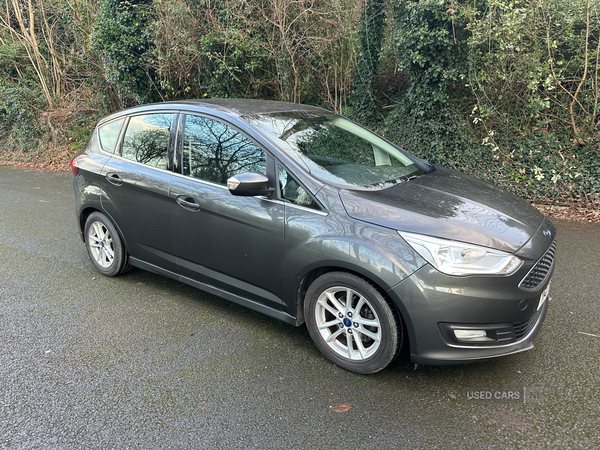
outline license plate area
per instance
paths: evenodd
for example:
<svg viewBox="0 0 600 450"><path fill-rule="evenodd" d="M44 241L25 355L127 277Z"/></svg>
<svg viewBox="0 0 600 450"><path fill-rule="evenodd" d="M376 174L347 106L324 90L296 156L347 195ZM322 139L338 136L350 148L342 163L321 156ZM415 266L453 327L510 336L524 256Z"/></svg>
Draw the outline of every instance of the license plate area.
<svg viewBox="0 0 600 450"><path fill-rule="evenodd" d="M548 299L550 287L551 285L551 281L549 281L546 287L540 296L540 300L537 309L538 310L543 306L544 302Z"/></svg>

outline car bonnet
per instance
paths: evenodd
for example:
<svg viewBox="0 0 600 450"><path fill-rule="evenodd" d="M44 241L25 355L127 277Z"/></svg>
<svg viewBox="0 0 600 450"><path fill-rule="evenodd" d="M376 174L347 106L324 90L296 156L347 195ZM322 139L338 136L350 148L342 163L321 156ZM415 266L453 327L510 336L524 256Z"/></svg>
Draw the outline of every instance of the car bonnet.
<svg viewBox="0 0 600 450"><path fill-rule="evenodd" d="M416 233L480 245L509 252L515 252L528 242L545 219L542 214L526 202L507 191L469 176L438 166L436 171L382 190L340 190L341 200L348 214L352 218L401 231Z"/></svg>

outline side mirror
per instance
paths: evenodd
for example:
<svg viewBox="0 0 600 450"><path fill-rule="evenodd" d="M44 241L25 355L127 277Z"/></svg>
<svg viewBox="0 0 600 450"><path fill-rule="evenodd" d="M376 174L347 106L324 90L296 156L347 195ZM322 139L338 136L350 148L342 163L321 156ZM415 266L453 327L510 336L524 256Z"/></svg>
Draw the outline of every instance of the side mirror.
<svg viewBox="0 0 600 450"><path fill-rule="evenodd" d="M255 172L247 172L245 173L239 174L229 178L227 181L227 187L232 195L241 196L253 196L266 195L274 189L269 189L268 184L268 177L261 173Z"/></svg>

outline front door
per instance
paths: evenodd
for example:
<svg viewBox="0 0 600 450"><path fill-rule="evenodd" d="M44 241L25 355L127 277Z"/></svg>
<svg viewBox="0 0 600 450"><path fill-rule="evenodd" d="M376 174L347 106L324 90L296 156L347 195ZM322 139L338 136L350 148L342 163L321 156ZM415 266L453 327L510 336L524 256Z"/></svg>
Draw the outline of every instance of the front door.
<svg viewBox="0 0 600 450"><path fill-rule="evenodd" d="M234 127L216 119L194 115L186 115L182 143L181 175L174 175L171 181L171 225L175 250L181 275L218 288L276 309L281 309L284 218L284 206L279 202L260 197L245 197L233 196L226 187L226 179L237 174L252 171L267 174L267 165L274 165L262 148Z"/></svg>

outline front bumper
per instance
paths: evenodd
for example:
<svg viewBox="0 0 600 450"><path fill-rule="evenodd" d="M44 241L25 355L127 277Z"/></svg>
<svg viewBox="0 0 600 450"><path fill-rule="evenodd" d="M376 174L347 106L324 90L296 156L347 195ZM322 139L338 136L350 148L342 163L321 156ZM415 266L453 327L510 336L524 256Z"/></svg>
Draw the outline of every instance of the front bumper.
<svg viewBox="0 0 600 450"><path fill-rule="evenodd" d="M527 292L518 288L519 273L516 277L454 277L443 275L427 264L397 285L390 293L402 311L409 335L411 359L414 363L437 365L474 362L521 352L533 348L533 340L541 328L548 309L548 299L540 305L541 296L550 282L551 274L536 292ZM460 327L490 330L489 336L496 337L485 342L459 342L451 330Z"/></svg>

